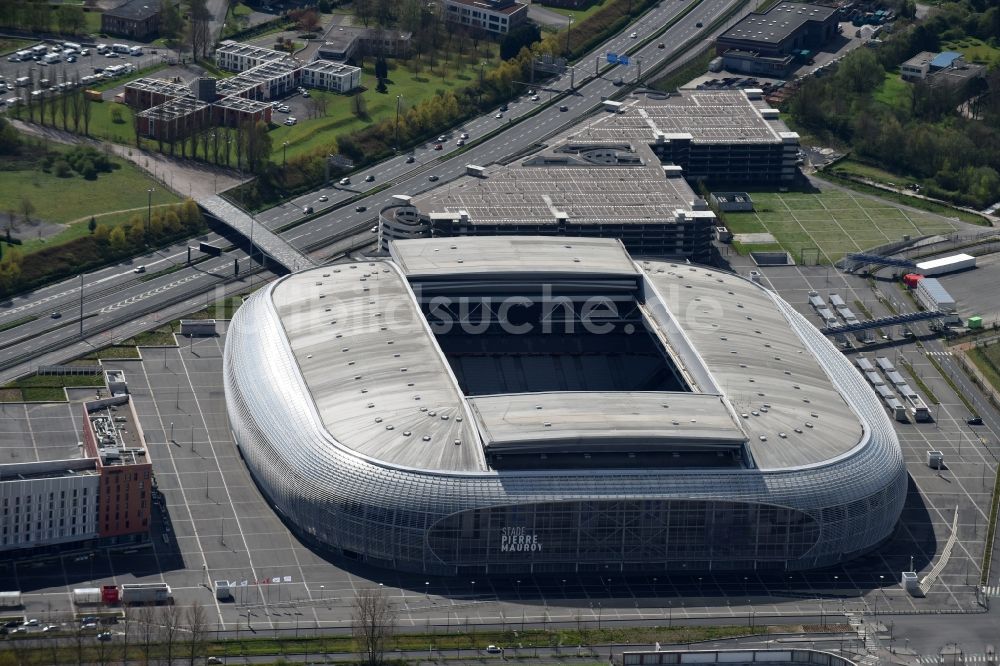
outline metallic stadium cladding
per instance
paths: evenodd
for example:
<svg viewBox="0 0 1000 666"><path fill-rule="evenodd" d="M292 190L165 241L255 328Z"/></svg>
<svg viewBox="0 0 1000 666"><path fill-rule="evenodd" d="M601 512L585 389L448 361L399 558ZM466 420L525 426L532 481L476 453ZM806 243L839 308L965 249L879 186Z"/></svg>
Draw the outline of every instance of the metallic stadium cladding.
<svg viewBox="0 0 1000 666"><path fill-rule="evenodd" d="M777 470L735 469L444 471L409 469L369 458L334 440L323 426L271 300L272 285L251 297L235 315L226 344L224 370L229 416L235 437L257 482L275 506L305 539L339 554L375 565L428 574L618 571L666 571L774 569L799 570L830 565L867 552L891 536L903 506L907 481L901 450L889 420L859 374L821 334L779 297L767 292L807 348L813 352L864 427L861 443L845 455L813 466Z"/></svg>

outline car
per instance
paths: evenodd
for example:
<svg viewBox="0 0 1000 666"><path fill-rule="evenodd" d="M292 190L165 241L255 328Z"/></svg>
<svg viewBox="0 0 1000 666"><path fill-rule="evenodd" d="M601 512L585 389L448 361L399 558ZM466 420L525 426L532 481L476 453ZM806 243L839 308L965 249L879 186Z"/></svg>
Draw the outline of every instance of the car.
<svg viewBox="0 0 1000 666"><path fill-rule="evenodd" d="M305 214L312 214L313 212L313 207L311 206L303 206L302 212Z"/></svg>
<svg viewBox="0 0 1000 666"><path fill-rule="evenodd" d="M630 35L630 38L633 39L637 39L638 35L637 32L633 31Z"/></svg>
<svg viewBox="0 0 1000 666"><path fill-rule="evenodd" d="M218 657L212 656L207 657L205 664L210 665L220 665L225 663Z"/></svg>
<svg viewBox="0 0 1000 666"><path fill-rule="evenodd" d="M508 105L505 103L499 107L499 111L504 112L508 111Z"/></svg>
<svg viewBox="0 0 1000 666"><path fill-rule="evenodd" d="M35 627L40 625L40 621L36 618L32 618L27 620L24 624L24 626L31 627Z"/></svg>
<svg viewBox="0 0 1000 666"><path fill-rule="evenodd" d="M89 49L88 49L85 48L80 51L80 55L83 56L88 56L90 53Z"/></svg>
<svg viewBox="0 0 1000 666"><path fill-rule="evenodd" d="M375 178L375 176L373 175L369 175L364 178L365 182L374 182Z"/></svg>
<svg viewBox="0 0 1000 666"><path fill-rule="evenodd" d="M119 58L118 54L112 51L110 51L105 54L106 59L107 58L112 58L110 59Z"/></svg>
<svg viewBox="0 0 1000 666"><path fill-rule="evenodd" d="M79 619L81 624L96 623L99 619L95 616L85 616Z"/></svg>
<svg viewBox="0 0 1000 666"><path fill-rule="evenodd" d="M526 93L530 96L535 94L535 90L533 89L529 89Z"/></svg>
<svg viewBox="0 0 1000 666"><path fill-rule="evenodd" d="M137 274L141 274L146 272L146 268L145 265L139 265L134 268L133 272Z"/></svg>
<svg viewBox="0 0 1000 666"><path fill-rule="evenodd" d="M289 113L290 111L290 107L286 105L281 105L279 108L280 111L284 113Z"/></svg>
<svg viewBox="0 0 1000 666"><path fill-rule="evenodd" d="M97 639L101 641L110 641L112 638L112 632L108 631L104 631L97 634Z"/></svg>
<svg viewBox="0 0 1000 666"><path fill-rule="evenodd" d="M42 632L47 632L56 631L60 628L59 627L58 625L50 624L42 628Z"/></svg>
<svg viewBox="0 0 1000 666"><path fill-rule="evenodd" d="M697 29L698 28L702 28L703 27L703 23L702 21L698 21L696 24Z"/></svg>
<svg viewBox="0 0 1000 666"><path fill-rule="evenodd" d="M558 108L560 112L564 112L568 111L568 106L566 105L562 105Z"/></svg>
<svg viewBox="0 0 1000 666"><path fill-rule="evenodd" d="M439 180L439 177L436 175L431 175L427 177L430 182L435 182Z"/></svg>
<svg viewBox="0 0 1000 666"><path fill-rule="evenodd" d="M412 155L408 155L405 162L408 164L414 163L416 158Z"/></svg>
<svg viewBox="0 0 1000 666"><path fill-rule="evenodd" d="M536 94L531 96L530 100L535 102L539 101L540 97Z"/></svg>
<svg viewBox="0 0 1000 666"><path fill-rule="evenodd" d="M659 42L657 46L658 49L663 49L665 48L665 44L663 42Z"/></svg>
<svg viewBox="0 0 1000 666"><path fill-rule="evenodd" d="M305 91L301 93L301 96L304 98L308 98L310 97L310 93L307 91Z"/></svg>
<svg viewBox="0 0 1000 666"><path fill-rule="evenodd" d="M464 132L460 135L460 139L461 139L465 140L469 138L469 134Z"/></svg>
<svg viewBox="0 0 1000 666"><path fill-rule="evenodd" d="M979 415L973 416L967 419L967 424L975 426L983 425L983 420Z"/></svg>
<svg viewBox="0 0 1000 666"><path fill-rule="evenodd" d="M81 625L81 630L92 629L96 629L98 626L96 622L86 622Z"/></svg>
<svg viewBox="0 0 1000 666"><path fill-rule="evenodd" d="M67 63L75 63L77 59L75 56L69 56L65 59Z"/></svg>
<svg viewBox="0 0 1000 666"><path fill-rule="evenodd" d="M54 319L58 319L61 318L61 313L55 311L50 314L50 318Z"/></svg>
<svg viewBox="0 0 1000 666"><path fill-rule="evenodd" d="M12 619L5 622L3 626L7 628L12 628L20 626L22 622L16 619Z"/></svg>
<svg viewBox="0 0 1000 666"><path fill-rule="evenodd" d="M465 145L465 140L463 139L459 139L456 143L456 145L460 147Z"/></svg>
<svg viewBox="0 0 1000 666"><path fill-rule="evenodd" d="M437 142L440 143L444 143L447 139L448 138L444 135L440 135L437 139Z"/></svg>
<svg viewBox="0 0 1000 666"><path fill-rule="evenodd" d="M357 212L365 212L367 209L367 207L363 205L360 205L355 208L356 213Z"/></svg>
<svg viewBox="0 0 1000 666"><path fill-rule="evenodd" d="M343 186L350 185L351 181L349 177L342 177L338 182L339 185Z"/></svg>
<svg viewBox="0 0 1000 666"><path fill-rule="evenodd" d="M27 628L22 626L11 629L11 633L25 633L27 632Z"/></svg>
<svg viewBox="0 0 1000 666"><path fill-rule="evenodd" d="M499 112L495 114L495 118L498 119L502 119L503 117L503 112Z"/></svg>
<svg viewBox="0 0 1000 666"><path fill-rule="evenodd" d="M323 202L327 202L328 200L328 196L326 195L321 195L318 199L318 201Z"/></svg>
<svg viewBox="0 0 1000 666"><path fill-rule="evenodd" d="M434 146L434 150L435 150L439 151L443 149L443 145L440 143L439 143Z"/></svg>
<svg viewBox="0 0 1000 666"><path fill-rule="evenodd" d="M499 654L503 652L503 648L499 647L495 645L487 645L486 652L490 654Z"/></svg>
<svg viewBox="0 0 1000 666"><path fill-rule="evenodd" d="M373 226L370 230L371 233L378 233L378 226Z"/></svg>

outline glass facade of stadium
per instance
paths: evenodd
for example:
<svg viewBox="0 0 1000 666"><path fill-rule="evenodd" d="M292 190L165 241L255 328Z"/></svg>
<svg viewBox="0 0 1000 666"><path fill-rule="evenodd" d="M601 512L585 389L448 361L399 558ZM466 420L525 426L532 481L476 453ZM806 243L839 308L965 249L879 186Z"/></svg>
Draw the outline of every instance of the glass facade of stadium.
<svg viewBox="0 0 1000 666"><path fill-rule="evenodd" d="M334 440L324 427L304 383L270 299L271 286L251 297L235 316L225 343L224 376L231 427L250 470L269 500L304 539L337 554L379 566L427 574L619 571L737 570L760 569L799 570L832 565L873 549L892 535L905 499L907 477L897 439L883 408L849 363L817 330L778 297L773 297L793 328L828 371L832 381L863 423L858 445L837 459L808 467L776 470L734 469L524 470L473 472L448 472L402 468L363 456Z"/></svg>

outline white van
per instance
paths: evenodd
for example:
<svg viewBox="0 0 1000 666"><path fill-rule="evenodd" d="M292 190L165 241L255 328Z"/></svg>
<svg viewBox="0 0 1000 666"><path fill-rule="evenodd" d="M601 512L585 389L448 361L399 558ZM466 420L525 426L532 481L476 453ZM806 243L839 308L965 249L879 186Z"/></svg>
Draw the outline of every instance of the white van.
<svg viewBox="0 0 1000 666"><path fill-rule="evenodd" d="M15 78L15 87L23 87L28 86L30 82L30 78L26 76L22 77Z"/></svg>
<svg viewBox="0 0 1000 666"><path fill-rule="evenodd" d="M131 56L143 56L143 48L140 46L135 46L130 48L129 52Z"/></svg>
<svg viewBox="0 0 1000 666"><path fill-rule="evenodd" d="M96 50L98 53L103 55L109 48L110 47L106 44L102 43L98 43L96 46Z"/></svg>
<svg viewBox="0 0 1000 666"><path fill-rule="evenodd" d="M23 50L19 51L15 54L17 61L26 61L32 58L32 52L29 50Z"/></svg>
<svg viewBox="0 0 1000 666"><path fill-rule="evenodd" d="M43 44L35 45L31 50L34 55L43 55L48 52L48 47Z"/></svg>
<svg viewBox="0 0 1000 666"><path fill-rule="evenodd" d="M79 43L69 42L63 42L63 48L67 50L76 51L80 51L82 47Z"/></svg>
<svg viewBox="0 0 1000 666"><path fill-rule="evenodd" d="M53 64L57 63L61 61L61 55L58 53L51 53L46 55L42 59L42 61L48 64Z"/></svg>
<svg viewBox="0 0 1000 666"><path fill-rule="evenodd" d="M112 50L117 53L129 53L130 49L129 45L117 43L112 45Z"/></svg>

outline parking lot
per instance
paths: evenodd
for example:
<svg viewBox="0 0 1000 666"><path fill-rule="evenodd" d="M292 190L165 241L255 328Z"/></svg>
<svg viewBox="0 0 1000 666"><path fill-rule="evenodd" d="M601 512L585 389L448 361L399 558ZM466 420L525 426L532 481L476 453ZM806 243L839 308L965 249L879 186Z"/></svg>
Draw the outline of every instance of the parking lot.
<svg viewBox="0 0 1000 666"><path fill-rule="evenodd" d="M79 51L75 56L75 62L69 62L61 55L59 62L49 64L40 59L14 62L9 61L10 56L0 59L0 76L4 81L7 91L4 97L18 96L26 90L13 85L18 78L27 76L36 81L46 79L55 84L84 78L111 65L131 64L135 69L143 69L163 63L176 61L176 57L172 52L165 49L152 49L147 45L143 45L144 53L140 56L116 53L114 57L98 54L93 45L81 45L88 53L82 56ZM114 43L136 45L126 40L110 39L105 43ZM50 47L55 46L56 42L38 42Z"/></svg>
<svg viewBox="0 0 1000 666"><path fill-rule="evenodd" d="M983 441L993 447L997 438L988 427L972 428L965 424L966 408L934 370L924 352L911 343L898 347L939 399L934 423L897 425L911 477L910 494L894 539L876 552L833 569L803 573L773 573L623 576L612 573L584 576L463 579L422 577L375 570L313 551L296 538L259 493L240 458L228 429L221 378L222 337L181 340L180 347L142 348L142 361L108 361L107 366L124 370L144 430L165 510L155 509L151 548L90 558L19 562L0 570L24 595L27 617L69 618L71 589L93 585L164 581L172 587L178 604L199 603L211 609L212 622L220 630L306 631L312 628L348 628L355 590L380 584L389 589L404 628L449 627L456 625L567 622L605 625L612 622L727 616L740 623L776 614L840 616L850 611L900 612L973 609L995 462ZM870 302L877 317L880 307L864 280L821 267L764 268L764 279L805 313L808 290L837 291L848 301ZM8 405L0 415L11 414L4 436L11 443L31 432L36 441L76 437L72 408L65 405ZM924 577L940 562L958 508L958 530L951 554L925 599L914 599L899 588L898 575L912 566ZM236 595L229 601L217 601L211 587L214 580L237 581ZM926 466L926 450L944 451L946 464L940 472Z"/></svg>

